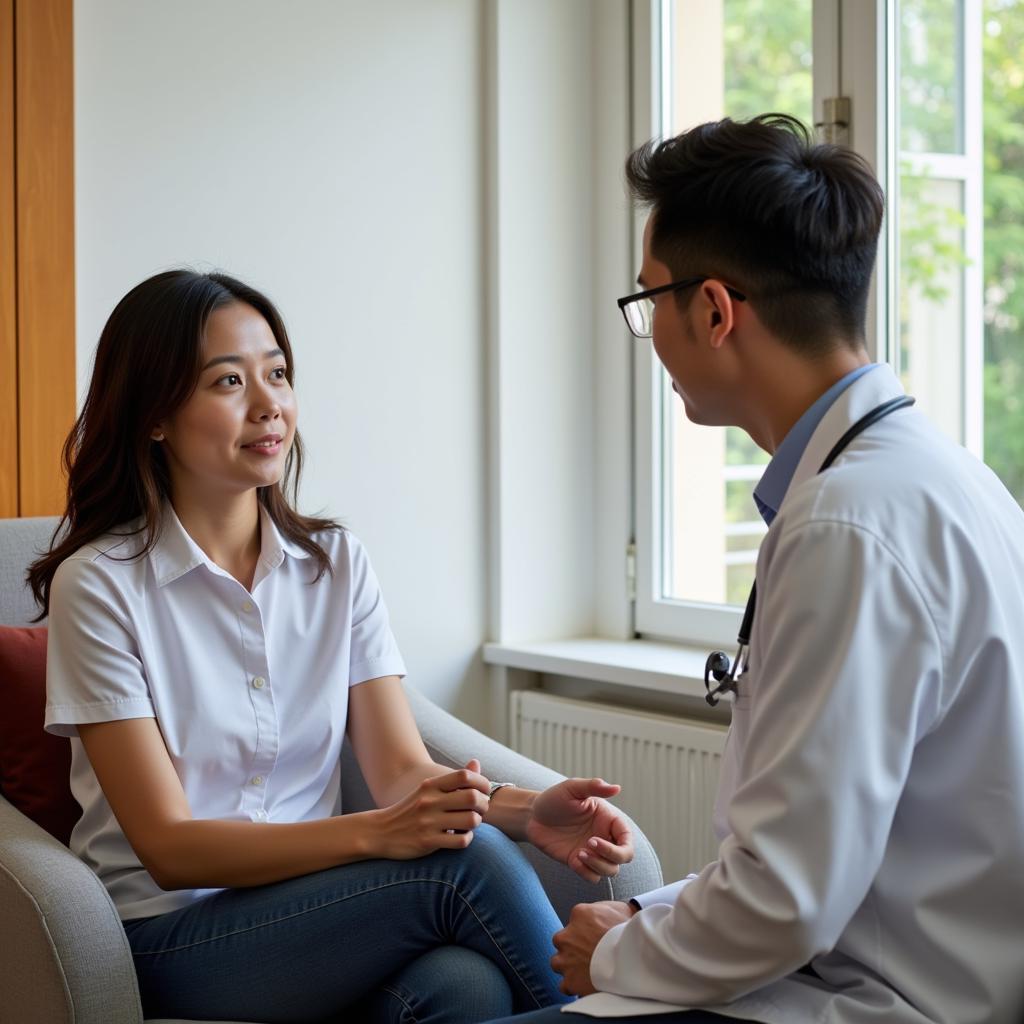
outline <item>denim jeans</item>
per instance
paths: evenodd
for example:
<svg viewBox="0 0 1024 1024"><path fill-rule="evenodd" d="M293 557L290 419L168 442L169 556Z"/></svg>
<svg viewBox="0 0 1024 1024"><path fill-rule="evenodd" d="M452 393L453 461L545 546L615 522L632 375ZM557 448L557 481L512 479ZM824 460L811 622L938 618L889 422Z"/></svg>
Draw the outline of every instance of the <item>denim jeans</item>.
<svg viewBox="0 0 1024 1024"><path fill-rule="evenodd" d="M554 951L550 938L561 925L532 869L513 841L491 826L481 825L465 851L443 850L409 862L372 859L264 886L224 890L168 914L125 922L146 1016L279 1022L348 1021L417 1024L461 1024L565 1002L548 962Z"/></svg>

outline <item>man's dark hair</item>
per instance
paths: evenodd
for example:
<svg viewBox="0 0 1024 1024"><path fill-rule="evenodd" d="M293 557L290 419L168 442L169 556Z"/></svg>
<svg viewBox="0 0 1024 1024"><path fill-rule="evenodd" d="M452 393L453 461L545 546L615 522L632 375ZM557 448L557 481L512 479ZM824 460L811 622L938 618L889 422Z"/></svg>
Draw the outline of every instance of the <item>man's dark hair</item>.
<svg viewBox="0 0 1024 1024"><path fill-rule="evenodd" d="M768 113L743 122L727 119L703 124L663 142L651 141L630 154L626 164L626 176L634 200L653 209L651 253L670 268L675 279L698 275L716 276L746 294L764 326L781 340L811 357L827 350L837 335L853 346L864 340L867 297L884 207L883 191L865 160L845 147L815 143L804 124L786 114ZM691 301L692 291L678 296L681 302Z"/></svg>

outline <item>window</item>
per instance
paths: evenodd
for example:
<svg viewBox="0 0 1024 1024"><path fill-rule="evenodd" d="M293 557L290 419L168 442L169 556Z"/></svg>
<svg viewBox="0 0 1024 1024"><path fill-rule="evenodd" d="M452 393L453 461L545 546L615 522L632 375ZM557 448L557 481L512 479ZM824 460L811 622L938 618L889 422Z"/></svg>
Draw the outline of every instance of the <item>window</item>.
<svg viewBox="0 0 1024 1024"><path fill-rule="evenodd" d="M883 234L869 320L869 346L875 358L891 361L922 408L947 434L984 458L1024 505L1024 287L1018 287L1024 260L1024 131L1024 0L885 0L845 5L837 0L663 0L649 4L637 27L650 41L649 62L638 69L651 94L650 119L636 130L636 143L655 134L667 136L723 115L740 118L771 110L791 113L811 125L827 96L852 96L850 143L875 166L889 196L889 222ZM723 643L733 640L765 528L750 495L768 459L740 430L691 425L648 345L636 342L637 630L648 635Z"/></svg>
<svg viewBox="0 0 1024 1024"><path fill-rule="evenodd" d="M900 0L898 5L899 57L897 98L898 144L898 333L892 359L908 391L916 396L920 407L953 439L982 455L982 409L981 370L983 354L982 286L982 170L980 12L978 5L956 0Z"/></svg>

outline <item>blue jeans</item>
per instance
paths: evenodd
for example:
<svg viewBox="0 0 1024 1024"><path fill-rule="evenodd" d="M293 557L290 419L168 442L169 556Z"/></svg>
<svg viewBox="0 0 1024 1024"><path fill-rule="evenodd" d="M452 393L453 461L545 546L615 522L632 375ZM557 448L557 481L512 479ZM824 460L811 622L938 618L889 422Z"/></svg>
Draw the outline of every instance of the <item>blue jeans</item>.
<svg viewBox="0 0 1024 1024"><path fill-rule="evenodd" d="M459 851L444 850L410 861L373 860L343 866L265 886L224 890L174 912L125 922L146 1016L279 1022L348 1021L414 1024L465 1024L567 1001L548 962L554 951L550 938L561 925L532 869L515 844L497 829L481 824L469 848Z"/></svg>

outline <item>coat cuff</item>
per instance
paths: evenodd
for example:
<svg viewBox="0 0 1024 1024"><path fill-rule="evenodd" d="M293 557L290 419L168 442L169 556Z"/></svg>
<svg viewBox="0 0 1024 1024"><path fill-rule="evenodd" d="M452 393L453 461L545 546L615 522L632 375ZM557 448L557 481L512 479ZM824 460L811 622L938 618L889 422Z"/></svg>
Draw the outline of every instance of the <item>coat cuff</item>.
<svg viewBox="0 0 1024 1024"><path fill-rule="evenodd" d="M692 881L697 878L697 874L690 874L684 879L666 885L646 893L635 896L631 902L635 901L641 909L658 904L674 905L681 891Z"/></svg>

